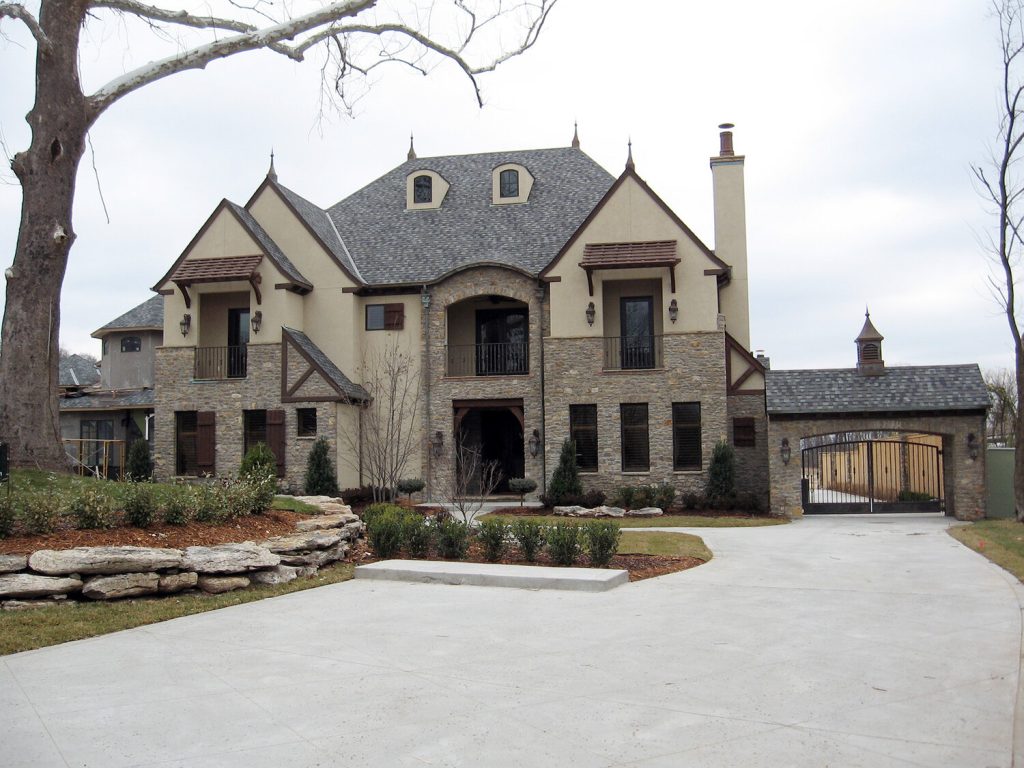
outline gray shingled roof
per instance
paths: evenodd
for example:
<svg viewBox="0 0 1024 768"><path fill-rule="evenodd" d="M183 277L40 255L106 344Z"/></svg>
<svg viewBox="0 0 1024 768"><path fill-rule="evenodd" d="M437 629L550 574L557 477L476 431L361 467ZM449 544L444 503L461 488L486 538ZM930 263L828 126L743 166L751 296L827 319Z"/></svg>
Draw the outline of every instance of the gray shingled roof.
<svg viewBox="0 0 1024 768"><path fill-rule="evenodd" d="M483 262L507 264L537 275L554 257L616 180L578 148L558 148L412 159L327 210L365 281L370 284L431 282L460 267ZM492 168L508 161L524 165L535 179L529 201L524 204L492 205ZM451 185L440 209L406 211L406 176L418 170L435 170Z"/></svg>
<svg viewBox="0 0 1024 768"><path fill-rule="evenodd" d="M855 369L771 370L766 372L766 396L768 413L772 415L886 412L900 412L986 409L989 403L986 386L977 364L957 365L887 367L881 376L864 376Z"/></svg>
<svg viewBox="0 0 1024 768"><path fill-rule="evenodd" d="M337 260L351 273L356 277L361 279L358 268L353 262L339 233L332 222L327 212L317 206L281 184L274 182L276 188L291 204Z"/></svg>
<svg viewBox="0 0 1024 768"><path fill-rule="evenodd" d="M148 299L100 328L91 335L99 337L109 332L125 329L144 329L163 330L163 315L164 301L162 296L157 295Z"/></svg>
<svg viewBox="0 0 1024 768"><path fill-rule="evenodd" d="M78 397L71 397L61 398L59 402L60 410L98 410L109 409L114 410L148 408L152 408L154 404L154 392L151 388L129 392L109 391L93 393Z"/></svg>
<svg viewBox="0 0 1024 768"><path fill-rule="evenodd" d="M312 284L304 277L287 257L276 243L256 220L248 210L230 201L226 201L228 205L250 231L252 235L287 278L301 285L311 288Z"/></svg>
<svg viewBox="0 0 1024 768"><path fill-rule="evenodd" d="M320 367L334 385L350 399L358 401L366 401L372 399L368 392L361 386L352 382L319 347L314 344L303 332L283 326L283 330L287 332L304 352Z"/></svg>
<svg viewBox="0 0 1024 768"><path fill-rule="evenodd" d="M59 387L86 387L97 383L100 378L100 374L94 362L77 354L59 360Z"/></svg>

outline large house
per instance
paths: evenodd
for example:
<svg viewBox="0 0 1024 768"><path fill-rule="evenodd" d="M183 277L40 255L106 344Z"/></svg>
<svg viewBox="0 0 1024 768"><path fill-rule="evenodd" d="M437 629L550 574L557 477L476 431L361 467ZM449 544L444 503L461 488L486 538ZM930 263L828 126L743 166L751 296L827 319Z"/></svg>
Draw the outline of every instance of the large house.
<svg viewBox="0 0 1024 768"><path fill-rule="evenodd" d="M565 438L574 438L585 486L605 489L668 480L684 491L703 489L714 445L726 440L736 447L741 489L768 496L764 366L750 353L744 196L744 158L733 151L731 126L725 125L711 166L715 216L714 249L701 240L640 176L630 155L622 174L613 177L582 151L575 135L571 147L418 159L411 147L407 161L338 203L323 209L280 183L273 167L244 206L224 199L155 286L163 301L163 345L156 350L155 461L160 477L235 473L246 449L261 440L272 447L284 482L300 487L312 439L327 438L343 488L369 483L368 429L380 429L391 413L404 417L416 438L403 476L427 479L429 495L443 493L460 446L499 466L503 477L533 477L543 491ZM417 402L414 415L396 388L376 386L395 359L402 359Z"/></svg>

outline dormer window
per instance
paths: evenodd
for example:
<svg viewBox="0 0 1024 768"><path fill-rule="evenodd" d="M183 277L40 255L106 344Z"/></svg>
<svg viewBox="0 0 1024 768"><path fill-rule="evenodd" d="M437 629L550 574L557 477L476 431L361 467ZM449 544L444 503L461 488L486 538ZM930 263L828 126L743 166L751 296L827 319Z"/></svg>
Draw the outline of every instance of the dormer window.
<svg viewBox="0 0 1024 768"><path fill-rule="evenodd" d="M414 191L413 202L417 204L430 204L432 201L432 195L433 181L429 175L420 175L415 177L414 182Z"/></svg>
<svg viewBox="0 0 1024 768"><path fill-rule="evenodd" d="M515 198L519 196L519 172L514 169L507 169L500 172L500 198Z"/></svg>

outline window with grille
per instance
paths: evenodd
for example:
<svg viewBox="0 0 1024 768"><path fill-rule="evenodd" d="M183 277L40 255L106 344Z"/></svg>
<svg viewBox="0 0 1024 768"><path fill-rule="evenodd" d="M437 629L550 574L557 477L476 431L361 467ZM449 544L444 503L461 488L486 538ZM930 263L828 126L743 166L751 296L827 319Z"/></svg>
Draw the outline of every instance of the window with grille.
<svg viewBox="0 0 1024 768"><path fill-rule="evenodd" d="M243 455L246 453L258 443L262 443L267 444L267 412L264 410L247 410L243 412L243 425L244 429L243 438Z"/></svg>
<svg viewBox="0 0 1024 768"><path fill-rule="evenodd" d="M417 204L428 204L432 202L432 178L426 174L415 177L413 184L414 190L413 202Z"/></svg>
<svg viewBox="0 0 1024 768"><path fill-rule="evenodd" d="M514 198L519 196L519 174L517 170L511 169L501 171L499 178L499 194L501 198Z"/></svg>
<svg viewBox="0 0 1024 768"><path fill-rule="evenodd" d="M597 434L597 408L595 404L570 405L570 438L575 442L577 458L577 464L580 471L589 472L594 472L598 471Z"/></svg>
<svg viewBox="0 0 1024 768"><path fill-rule="evenodd" d="M638 472L649 471L650 466L649 451L648 403L624 403L620 405L621 429L621 454L622 472Z"/></svg>
<svg viewBox="0 0 1024 768"><path fill-rule="evenodd" d="M733 419L733 443L735 447L755 447L756 440L755 433L755 422L753 417L738 417Z"/></svg>
<svg viewBox="0 0 1024 768"><path fill-rule="evenodd" d="M701 470L701 421L700 402L694 403L673 403L672 408L673 438L673 467L675 471Z"/></svg>
<svg viewBox="0 0 1024 768"><path fill-rule="evenodd" d="M316 436L317 432L317 412L315 408L299 408L297 411L297 436L302 437L309 437Z"/></svg>

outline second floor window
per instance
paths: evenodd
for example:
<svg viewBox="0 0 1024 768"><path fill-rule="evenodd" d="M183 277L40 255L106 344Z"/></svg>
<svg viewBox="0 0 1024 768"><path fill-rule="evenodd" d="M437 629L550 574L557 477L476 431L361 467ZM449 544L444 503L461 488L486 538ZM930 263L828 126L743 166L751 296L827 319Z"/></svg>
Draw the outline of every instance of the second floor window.
<svg viewBox="0 0 1024 768"><path fill-rule="evenodd" d="M519 196L519 175L518 171L511 169L501 171L499 182L499 194L501 198L514 198Z"/></svg>
<svg viewBox="0 0 1024 768"><path fill-rule="evenodd" d="M127 336L122 338L121 343L121 352L137 352L141 350L141 337L137 336Z"/></svg>
<svg viewBox="0 0 1024 768"><path fill-rule="evenodd" d="M404 326L404 305L399 303L391 304L374 304L366 305L365 312L365 330L402 330Z"/></svg>
<svg viewBox="0 0 1024 768"><path fill-rule="evenodd" d="M417 204L432 203L432 178L426 174L415 177L413 184L413 202Z"/></svg>

